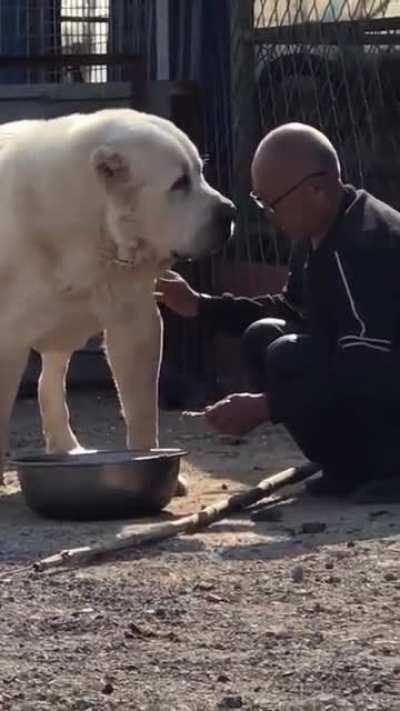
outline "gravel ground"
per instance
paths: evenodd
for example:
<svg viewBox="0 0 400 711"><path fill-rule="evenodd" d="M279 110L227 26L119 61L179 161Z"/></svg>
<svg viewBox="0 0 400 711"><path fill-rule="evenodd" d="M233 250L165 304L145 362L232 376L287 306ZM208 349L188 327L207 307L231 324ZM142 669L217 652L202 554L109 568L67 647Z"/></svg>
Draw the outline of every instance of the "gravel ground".
<svg viewBox="0 0 400 711"><path fill-rule="evenodd" d="M185 536L89 566L43 573L34 572L30 563L64 548L111 540L120 530L140 523L131 521L79 523L54 522L36 517L24 504L14 472L9 472L0 496L0 656L0 710L21 711L101 709L168 711L236 709L279 711L357 709L364 711L400 711L400 506L357 506L333 502L319 502L307 497L301 487L283 492L285 499L276 501L266 520L253 520L245 514L226 520L194 536ZM162 413L162 445L183 447L190 452L182 465L190 484L189 497L174 500L163 518L192 512L303 459L283 430L263 427L243 442L208 434L197 420L189 423L177 413ZM115 399L109 393L75 393L72 398L73 423L85 446L121 446L124 432ZM12 447L20 452L41 444L36 403L26 399L17 403L12 430Z"/></svg>

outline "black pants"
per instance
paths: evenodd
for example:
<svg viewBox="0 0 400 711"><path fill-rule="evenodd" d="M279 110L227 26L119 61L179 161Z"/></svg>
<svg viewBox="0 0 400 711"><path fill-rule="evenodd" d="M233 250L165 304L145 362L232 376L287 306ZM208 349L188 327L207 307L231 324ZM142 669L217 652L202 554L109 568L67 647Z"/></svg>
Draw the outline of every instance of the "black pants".
<svg viewBox="0 0 400 711"><path fill-rule="evenodd" d="M294 332L296 330L294 326L284 320L275 318L266 318L255 322L248 327L244 333L242 340L242 351L248 388L250 392L264 392L267 388L267 366L266 355L268 347L283 335Z"/></svg>
<svg viewBox="0 0 400 711"><path fill-rule="evenodd" d="M251 325L246 331L242 340L244 360L249 379L250 389L254 392L267 392L271 404L274 421L283 423L307 458L320 464L324 471L336 477L344 477L360 483L379 477L393 476L400 472L400 402L395 408L389 399L386 407L384 395L379 401L360 401L349 391L345 399L327 407L324 392L315 392L312 382L316 372L325 366L325 360L308 336L288 333L291 329L291 325L277 319L264 319Z"/></svg>

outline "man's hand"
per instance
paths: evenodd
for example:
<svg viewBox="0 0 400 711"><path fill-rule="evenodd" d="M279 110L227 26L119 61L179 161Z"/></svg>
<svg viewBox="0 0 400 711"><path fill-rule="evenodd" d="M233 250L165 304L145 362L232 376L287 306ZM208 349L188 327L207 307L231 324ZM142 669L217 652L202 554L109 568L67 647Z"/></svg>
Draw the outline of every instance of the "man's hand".
<svg viewBox="0 0 400 711"><path fill-rule="evenodd" d="M245 434L264 422L269 421L270 417L266 395L262 394L239 393L241 394L232 394L212 405L207 407L205 411L205 416L207 421L213 429L222 434L227 434L235 436L240 436Z"/></svg>
<svg viewBox="0 0 400 711"><path fill-rule="evenodd" d="M171 270L167 270L164 277L160 277L157 281L155 295L158 303L165 305L174 312L185 317L192 317L197 316L199 309L200 294L191 288L187 281L176 272Z"/></svg>

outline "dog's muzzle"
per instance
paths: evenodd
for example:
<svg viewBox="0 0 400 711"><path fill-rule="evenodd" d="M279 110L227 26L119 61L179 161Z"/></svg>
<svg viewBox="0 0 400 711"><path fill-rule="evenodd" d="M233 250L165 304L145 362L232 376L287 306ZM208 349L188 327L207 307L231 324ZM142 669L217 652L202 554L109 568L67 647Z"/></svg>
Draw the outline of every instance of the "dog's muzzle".
<svg viewBox="0 0 400 711"><path fill-rule="evenodd" d="M220 251L226 244L233 234L233 229L237 214L237 210L233 203L229 200L225 200L215 207L210 221L197 236L196 244L190 253L182 253L175 251L171 252L173 259L189 260L198 258L208 256Z"/></svg>

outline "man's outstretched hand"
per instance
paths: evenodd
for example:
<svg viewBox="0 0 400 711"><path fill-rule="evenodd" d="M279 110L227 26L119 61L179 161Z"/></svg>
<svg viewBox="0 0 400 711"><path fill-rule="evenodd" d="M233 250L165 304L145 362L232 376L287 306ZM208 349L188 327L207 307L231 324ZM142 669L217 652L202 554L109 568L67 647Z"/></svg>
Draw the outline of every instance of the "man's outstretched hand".
<svg viewBox="0 0 400 711"><path fill-rule="evenodd" d="M200 294L191 288L187 281L176 272L168 269L157 281L154 294L159 304L163 304L176 313L185 317L192 317L197 316L199 309Z"/></svg>
<svg viewBox="0 0 400 711"><path fill-rule="evenodd" d="M242 436L264 422L269 421L270 417L267 399L264 394L238 393L240 394L232 394L210 406L207 406L205 410L205 418L209 425L219 433L237 436Z"/></svg>

